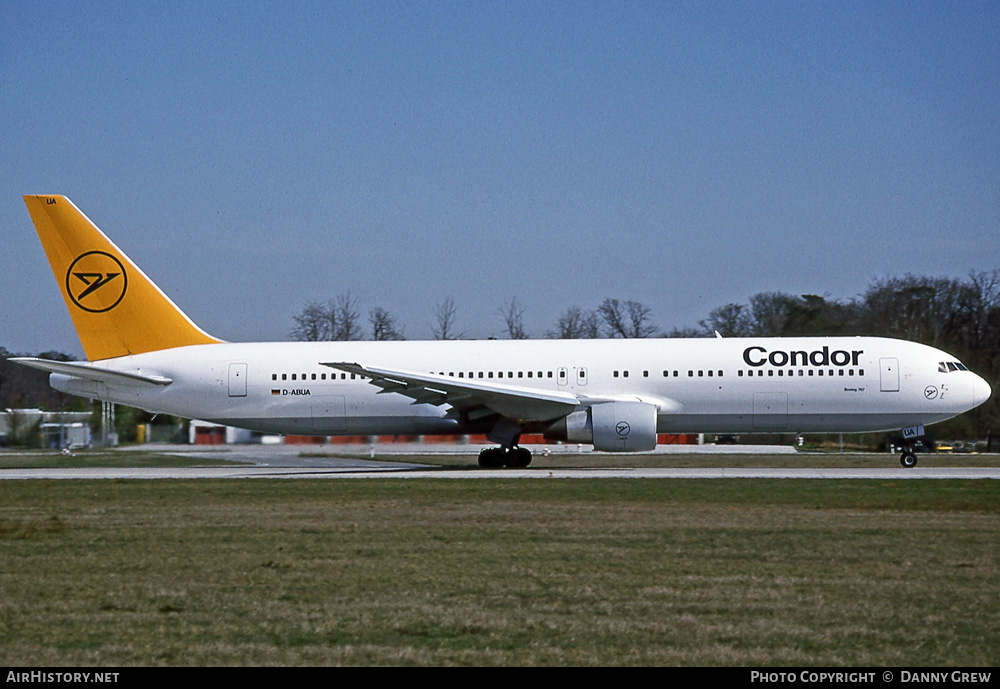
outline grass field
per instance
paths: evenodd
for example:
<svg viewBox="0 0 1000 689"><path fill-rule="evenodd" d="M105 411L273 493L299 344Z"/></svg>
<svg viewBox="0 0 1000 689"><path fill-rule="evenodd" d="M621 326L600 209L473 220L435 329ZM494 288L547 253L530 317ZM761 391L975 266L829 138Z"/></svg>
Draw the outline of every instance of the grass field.
<svg viewBox="0 0 1000 689"><path fill-rule="evenodd" d="M626 665L996 665L1000 660L1000 481L616 480L491 481L5 481L0 512L0 664L17 665L473 664L477 665L621 664Z"/></svg>

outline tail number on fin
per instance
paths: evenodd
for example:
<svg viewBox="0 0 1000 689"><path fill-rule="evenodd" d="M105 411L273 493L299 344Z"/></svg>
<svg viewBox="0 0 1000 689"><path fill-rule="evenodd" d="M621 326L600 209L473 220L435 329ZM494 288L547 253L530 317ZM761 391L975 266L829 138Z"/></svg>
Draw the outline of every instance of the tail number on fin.
<svg viewBox="0 0 1000 689"><path fill-rule="evenodd" d="M127 274L121 262L111 254L101 251L90 251L77 257L70 266L66 275L66 290L72 301L79 308L92 313L101 313L111 310L120 303L127 290Z"/></svg>

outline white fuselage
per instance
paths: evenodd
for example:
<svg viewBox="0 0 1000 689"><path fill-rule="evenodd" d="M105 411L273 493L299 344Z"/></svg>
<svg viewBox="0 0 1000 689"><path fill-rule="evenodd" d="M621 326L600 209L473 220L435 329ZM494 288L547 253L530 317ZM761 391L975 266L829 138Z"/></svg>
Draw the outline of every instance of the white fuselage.
<svg viewBox="0 0 1000 689"><path fill-rule="evenodd" d="M929 346L884 338L854 337L846 338L764 338L266 343L228 343L182 347L95 362L94 367L172 379L168 386L92 382L53 372L51 385L63 391L158 412L218 422L270 433L333 435L476 433L483 430L476 420L449 413L450 406L419 403L401 394L384 392L369 379L323 365L329 362L355 362L363 366L404 370L526 390L567 393L579 399L581 407L606 400L636 400L655 404L657 433L860 432L898 429L945 420L979 405L990 396L990 387L978 374L941 365L955 358Z"/></svg>

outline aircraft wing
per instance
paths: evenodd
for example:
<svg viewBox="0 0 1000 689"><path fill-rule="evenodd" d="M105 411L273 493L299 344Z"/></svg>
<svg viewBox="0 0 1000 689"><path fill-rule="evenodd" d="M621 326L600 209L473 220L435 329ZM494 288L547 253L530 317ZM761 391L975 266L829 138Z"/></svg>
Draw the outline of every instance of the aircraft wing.
<svg viewBox="0 0 1000 689"><path fill-rule="evenodd" d="M28 357L16 357L9 360L20 364L52 373L58 373L92 381L108 384L146 384L160 386L169 385L174 381L170 378L156 375L147 375L138 373L117 371L96 367L91 364L82 362L64 362Z"/></svg>
<svg viewBox="0 0 1000 689"><path fill-rule="evenodd" d="M449 405L454 408L469 411L471 418L480 418L496 413L518 422L537 421L548 421L560 418L572 412L580 405L580 401L572 394L451 377L432 374L363 366L356 363L336 362L321 364L335 369L368 377L371 383L381 388L380 393L397 393L414 399L413 404Z"/></svg>

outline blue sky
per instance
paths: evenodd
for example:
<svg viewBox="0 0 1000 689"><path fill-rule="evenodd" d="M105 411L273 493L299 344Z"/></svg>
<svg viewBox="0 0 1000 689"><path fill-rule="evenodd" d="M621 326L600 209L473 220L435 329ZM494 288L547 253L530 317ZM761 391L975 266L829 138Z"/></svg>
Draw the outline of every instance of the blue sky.
<svg viewBox="0 0 1000 689"><path fill-rule="evenodd" d="M0 2L0 345L22 353L56 349L83 355L21 198L26 192L67 194L204 329L227 340L287 340L294 314L309 300L324 300L350 290L363 312L380 305L398 317L410 338L430 337L435 303L453 297L460 329L473 338L502 334L501 305L514 296L523 304L528 332L540 337L568 306L594 307L606 296L643 301L663 329L694 325L716 306L772 290L850 298L878 277L911 273L955 277L1000 268L1000 3L632 2L62 2Z"/></svg>

